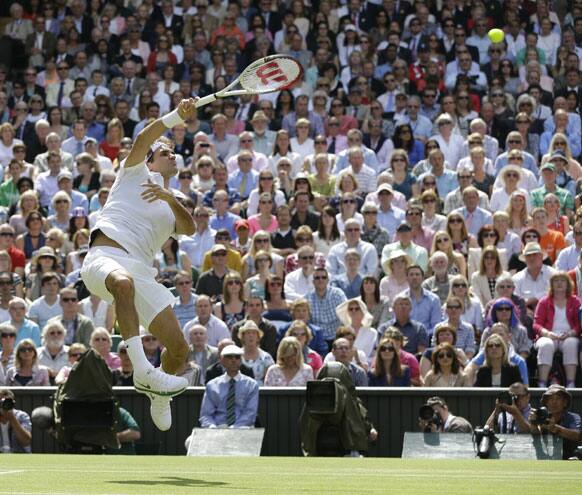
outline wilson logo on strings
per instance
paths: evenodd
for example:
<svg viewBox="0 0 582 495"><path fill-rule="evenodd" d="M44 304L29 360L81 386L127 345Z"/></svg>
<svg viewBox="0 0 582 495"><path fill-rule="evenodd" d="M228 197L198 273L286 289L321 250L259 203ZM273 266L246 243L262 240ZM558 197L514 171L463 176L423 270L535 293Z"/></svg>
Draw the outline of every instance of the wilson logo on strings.
<svg viewBox="0 0 582 495"><path fill-rule="evenodd" d="M287 76L283 72L276 61L273 61L259 68L256 73L260 80L263 85L269 85L270 82L287 82L288 80Z"/></svg>

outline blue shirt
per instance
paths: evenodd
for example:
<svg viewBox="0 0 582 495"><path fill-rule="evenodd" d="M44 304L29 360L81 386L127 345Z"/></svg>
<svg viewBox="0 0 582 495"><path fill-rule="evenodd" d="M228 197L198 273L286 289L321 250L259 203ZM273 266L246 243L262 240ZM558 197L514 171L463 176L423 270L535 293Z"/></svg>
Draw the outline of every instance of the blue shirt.
<svg viewBox="0 0 582 495"><path fill-rule="evenodd" d="M337 276L331 281L331 285L338 288L342 290L348 299L356 298L360 296L360 290L363 279L358 273L352 281L348 280L347 273L344 273Z"/></svg>
<svg viewBox="0 0 582 495"><path fill-rule="evenodd" d="M382 336L388 327L392 326L400 330L405 338L406 342L402 350L415 355L418 351L418 347L419 345L427 348L429 344L429 337L426 329L419 321L409 320L406 324L402 326L394 319L381 325L379 329L379 332Z"/></svg>
<svg viewBox="0 0 582 495"><path fill-rule="evenodd" d="M17 334L15 343L15 347L20 342L25 339L31 339L35 344L38 348L42 345L41 340L41 334L39 325L33 321L25 318L20 328L17 328ZM9 323L14 324L13 321Z"/></svg>
<svg viewBox="0 0 582 495"><path fill-rule="evenodd" d="M457 336L455 347L461 349L466 353L470 352L474 354L476 349L475 337L474 330L473 326L469 323L465 322L461 320L459 327L456 328ZM433 345L437 346L435 341L434 343L434 334L433 336ZM449 321L446 319L445 323Z"/></svg>
<svg viewBox="0 0 582 495"><path fill-rule="evenodd" d="M522 151L523 159L523 167L531 171L537 177L539 177L539 171L536 160L531 154L525 151ZM495 174L498 176L502 168L506 166L508 161L508 152L504 152L497 157L494 164L495 170Z"/></svg>
<svg viewBox="0 0 582 495"><path fill-rule="evenodd" d="M206 390L202 402L200 413L200 424L202 428L207 428L215 426L222 426L227 424L227 398L229 390L231 377L225 373L224 374L212 380L206 386ZM255 380L247 376L243 375L239 372L234 378L235 382L235 420L234 427L253 427L255 423L258 409L259 387Z"/></svg>
<svg viewBox="0 0 582 495"><path fill-rule="evenodd" d="M457 176L457 174L451 170L445 169L440 176L435 175L438 190L440 197L446 198L446 195L459 187ZM418 182L421 183L426 175L430 174L434 175L431 169L430 171L423 174L418 178Z"/></svg>
<svg viewBox="0 0 582 495"><path fill-rule="evenodd" d="M220 229L224 229L228 230L232 240L236 239L237 235L236 231L234 227L235 222L241 219L241 217L232 213L227 211L224 216L219 216L216 214L211 216L209 224L216 232Z"/></svg>
<svg viewBox="0 0 582 495"><path fill-rule="evenodd" d="M328 287L324 295L321 299L315 291L308 293L306 298L310 304L311 312L311 322L321 327L323 334L323 338L327 341L334 340L337 328L342 325L335 311L339 305L347 300L345 295L338 287Z"/></svg>
<svg viewBox="0 0 582 495"><path fill-rule="evenodd" d="M466 226L469 233L475 237L477 237L479 231L484 225L493 223L492 214L483 208L477 207L471 214L465 206L454 211L460 214L465 220ZM472 215L470 219L469 220L469 215Z"/></svg>
<svg viewBox="0 0 582 495"><path fill-rule="evenodd" d="M189 301L185 304L181 303L181 298L178 296L175 303L173 304L172 308L179 322L181 329L183 329L186 324L197 316L196 311L195 305L198 297L194 294L192 294Z"/></svg>
<svg viewBox="0 0 582 495"><path fill-rule="evenodd" d="M388 231L389 235L394 238L396 232L396 228L405 220L405 212L401 209L392 205L388 211L383 211L380 206L378 209L377 221L380 226Z"/></svg>
<svg viewBox="0 0 582 495"><path fill-rule="evenodd" d="M312 335L312 339L309 343L309 348L313 350L322 356L325 356L328 352L328 346L323 336L323 331L319 326L309 323L308 326L310 330ZM292 322L288 322L278 327L276 336L277 344L283 339Z"/></svg>
<svg viewBox="0 0 582 495"><path fill-rule="evenodd" d="M379 172L379 168L380 166L375 152L362 144L361 149L364 155L364 161L365 165L371 167L374 171ZM333 175L337 175L343 170L350 166L348 157L349 147L348 149L341 151L338 155L336 163L333 170Z"/></svg>
<svg viewBox="0 0 582 495"><path fill-rule="evenodd" d="M566 248L560 251L556 261L555 266L558 270L565 271L569 271L574 269L578 266L578 262L580 251L574 243Z"/></svg>
<svg viewBox="0 0 582 495"><path fill-rule="evenodd" d="M229 201L229 207L232 207L235 203L239 203L241 200L240 195L237 190L230 189L227 183L226 187L226 191L228 195ZM216 186L212 186L210 190L205 193L203 200L203 204L204 206L212 208L213 206L212 200L216 191Z"/></svg>
<svg viewBox="0 0 582 495"><path fill-rule="evenodd" d="M249 197L252 190L258 187L258 172L252 169L245 174L239 169L229 175L228 182L229 187L240 193L241 199L246 199ZM240 189L241 185L245 176L246 176L246 184L243 192Z"/></svg>
<svg viewBox="0 0 582 495"><path fill-rule="evenodd" d="M423 115L419 114L418 113L416 121L412 121L408 115L402 117L397 120L396 125L409 124L411 127L415 138L422 137L428 140L433 134L433 125L430 119Z"/></svg>
<svg viewBox="0 0 582 495"><path fill-rule="evenodd" d="M432 335L435 326L442 321L441 305L439 297L425 289L421 289L421 296L418 300L410 293L410 289L406 289L403 294L410 297L412 301L412 310L410 318L422 324L428 331Z"/></svg>

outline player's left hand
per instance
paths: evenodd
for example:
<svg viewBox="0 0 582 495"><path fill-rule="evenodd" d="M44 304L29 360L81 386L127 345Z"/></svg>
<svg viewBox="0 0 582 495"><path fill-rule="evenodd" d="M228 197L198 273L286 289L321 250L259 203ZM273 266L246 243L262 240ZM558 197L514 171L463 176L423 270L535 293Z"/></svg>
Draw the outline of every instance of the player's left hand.
<svg viewBox="0 0 582 495"><path fill-rule="evenodd" d="M146 189L141 193L142 200L143 199L149 203L151 203L157 200L167 201L168 203L175 200L174 196L170 191L155 183L148 181L147 183L143 183L140 185Z"/></svg>

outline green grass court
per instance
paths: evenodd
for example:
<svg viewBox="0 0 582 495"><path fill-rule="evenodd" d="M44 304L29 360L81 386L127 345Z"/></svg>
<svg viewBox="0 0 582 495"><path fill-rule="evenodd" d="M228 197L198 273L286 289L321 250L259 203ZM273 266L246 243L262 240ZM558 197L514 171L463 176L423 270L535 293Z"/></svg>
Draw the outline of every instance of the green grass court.
<svg viewBox="0 0 582 495"><path fill-rule="evenodd" d="M279 457L243 458L148 457L33 455L1 455L0 460L0 495L9 494L30 495L44 494L59 495L98 494L102 495L129 494L254 494L411 494L476 495L480 494L545 495L576 494L582 492L582 463L573 461L510 461L408 460L381 458L326 458L285 458Z"/></svg>

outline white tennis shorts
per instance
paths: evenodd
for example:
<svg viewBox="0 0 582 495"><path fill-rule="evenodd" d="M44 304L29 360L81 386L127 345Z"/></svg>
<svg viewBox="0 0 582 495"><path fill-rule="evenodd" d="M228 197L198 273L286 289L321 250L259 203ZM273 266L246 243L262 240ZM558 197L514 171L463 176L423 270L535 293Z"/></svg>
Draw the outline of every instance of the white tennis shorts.
<svg viewBox="0 0 582 495"><path fill-rule="evenodd" d="M154 318L164 309L175 302L175 298L169 290L155 280L157 271L154 267L148 266L141 261L135 259L123 249L107 246L92 247L86 256L81 271L81 276L88 290L110 304L114 301L113 297L106 287L105 282L108 275L115 270L122 270L129 273L133 279L135 290L135 304L141 325L147 329Z"/></svg>

